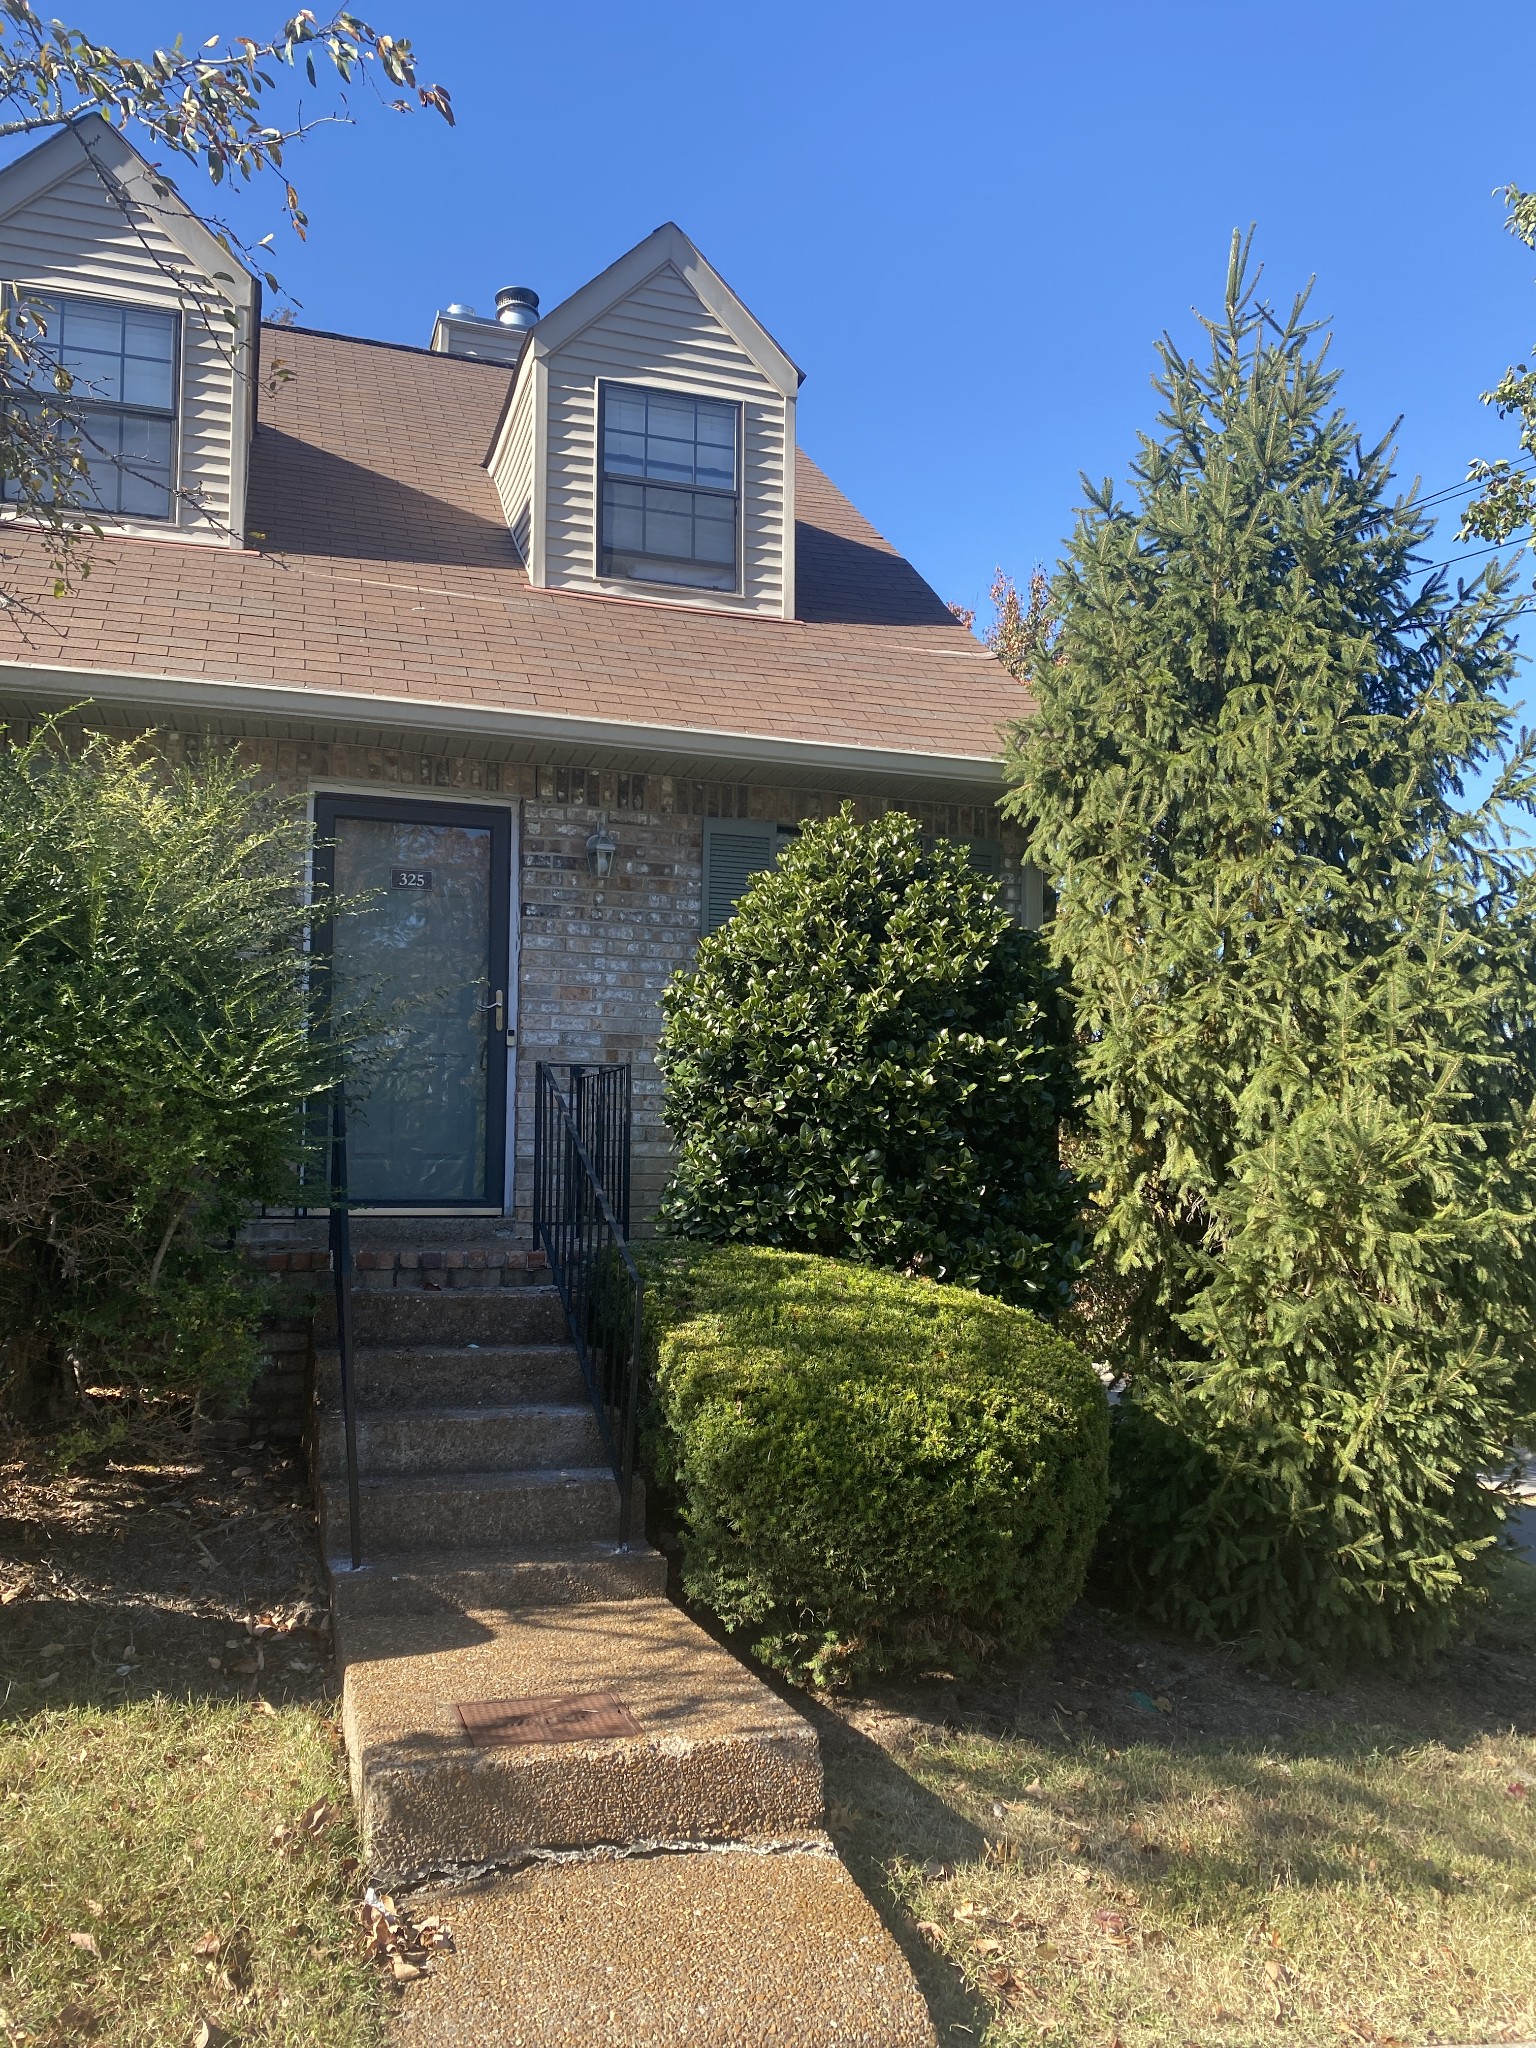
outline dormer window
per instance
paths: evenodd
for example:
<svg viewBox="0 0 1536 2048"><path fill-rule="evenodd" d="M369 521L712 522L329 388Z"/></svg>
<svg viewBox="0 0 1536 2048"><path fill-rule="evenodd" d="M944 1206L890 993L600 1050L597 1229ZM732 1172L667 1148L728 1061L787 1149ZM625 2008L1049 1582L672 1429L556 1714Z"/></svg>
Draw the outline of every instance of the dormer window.
<svg viewBox="0 0 1536 2048"><path fill-rule="evenodd" d="M599 563L602 577L732 592L738 590L739 466L740 408L736 404L628 385L603 383L600 410L601 492Z"/></svg>
<svg viewBox="0 0 1536 2048"><path fill-rule="evenodd" d="M78 298L30 294L20 294L45 327L44 360L35 366L28 382L39 399L18 395L15 402L36 410L42 393L78 421L77 430L87 469L80 495L82 508L112 516L165 520L172 516L175 478L176 399L179 321L175 314ZM55 391L53 365L65 368L73 384L65 395ZM22 496L18 479L6 479L5 497L13 502Z"/></svg>

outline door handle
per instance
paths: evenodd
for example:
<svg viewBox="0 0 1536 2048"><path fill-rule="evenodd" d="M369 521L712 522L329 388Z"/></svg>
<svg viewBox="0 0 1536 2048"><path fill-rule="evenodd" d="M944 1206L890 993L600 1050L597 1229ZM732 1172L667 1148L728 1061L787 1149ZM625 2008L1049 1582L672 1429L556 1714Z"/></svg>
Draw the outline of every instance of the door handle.
<svg viewBox="0 0 1536 2048"><path fill-rule="evenodd" d="M492 1000L479 1006L481 1010L493 1012L493 1030L499 1034L506 1029L505 1018L506 1011L505 1000L505 990L497 989Z"/></svg>

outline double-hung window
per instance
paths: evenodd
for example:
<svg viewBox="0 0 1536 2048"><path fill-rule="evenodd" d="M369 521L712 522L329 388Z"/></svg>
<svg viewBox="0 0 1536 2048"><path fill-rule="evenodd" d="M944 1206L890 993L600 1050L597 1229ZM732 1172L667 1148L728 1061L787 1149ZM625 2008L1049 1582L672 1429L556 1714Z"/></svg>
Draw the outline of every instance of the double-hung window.
<svg viewBox="0 0 1536 2048"><path fill-rule="evenodd" d="M82 508L110 515L162 519L171 517L174 498L179 319L175 314L84 299L25 293L25 303L46 330L23 389L13 389L11 401L37 413L44 402L76 432L87 467L80 494ZM22 494L18 478L5 482L5 498L15 502ZM61 367L68 375L68 389L60 392L54 372Z"/></svg>
<svg viewBox="0 0 1536 2048"><path fill-rule="evenodd" d="M599 567L603 577L730 591L738 589L739 457L740 414L736 404L605 382L601 389Z"/></svg>

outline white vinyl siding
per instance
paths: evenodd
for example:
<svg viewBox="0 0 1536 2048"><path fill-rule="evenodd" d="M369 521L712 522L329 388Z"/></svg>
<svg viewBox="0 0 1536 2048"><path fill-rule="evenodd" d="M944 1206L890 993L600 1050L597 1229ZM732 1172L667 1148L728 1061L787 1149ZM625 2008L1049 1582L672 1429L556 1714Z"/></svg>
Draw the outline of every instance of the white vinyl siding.
<svg viewBox="0 0 1536 2048"><path fill-rule="evenodd" d="M506 427L492 457L491 472L515 543L525 567L532 567L532 501L534 482L535 367L531 355L523 362Z"/></svg>
<svg viewBox="0 0 1536 2048"><path fill-rule="evenodd" d="M550 586L588 590L623 588L598 574L598 382L610 380L726 401L742 409L741 556L738 592L677 593L677 599L782 617L793 600L785 573L790 407L754 362L669 263L548 356L548 445L544 504L546 524L545 579Z"/></svg>
<svg viewBox="0 0 1536 2048"><path fill-rule="evenodd" d="M180 491L171 524L212 532L243 520L243 507L231 508L236 432L243 428L243 409L236 406L235 331L218 310L206 307L211 281L193 270L186 255L147 213L126 219L87 162L0 220L0 278L46 293L72 295L180 315L179 438L176 466Z"/></svg>

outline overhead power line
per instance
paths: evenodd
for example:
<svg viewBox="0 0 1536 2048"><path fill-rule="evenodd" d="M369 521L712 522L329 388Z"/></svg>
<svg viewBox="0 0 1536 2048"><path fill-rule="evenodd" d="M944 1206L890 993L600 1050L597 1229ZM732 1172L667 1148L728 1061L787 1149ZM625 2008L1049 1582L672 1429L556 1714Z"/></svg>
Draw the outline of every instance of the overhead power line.
<svg viewBox="0 0 1536 2048"><path fill-rule="evenodd" d="M1433 562L1422 565L1427 571L1434 571L1448 568L1462 562L1487 555L1505 548L1517 550L1526 546L1524 542L1499 541L1476 548L1438 562Z"/></svg>
<svg viewBox="0 0 1536 2048"><path fill-rule="evenodd" d="M1491 482L1527 479L1536 476L1536 471L1524 469L1502 472L1497 479L1474 479L1441 489L1414 500L1415 510L1443 501L1448 498L1469 494L1488 487Z"/></svg>

